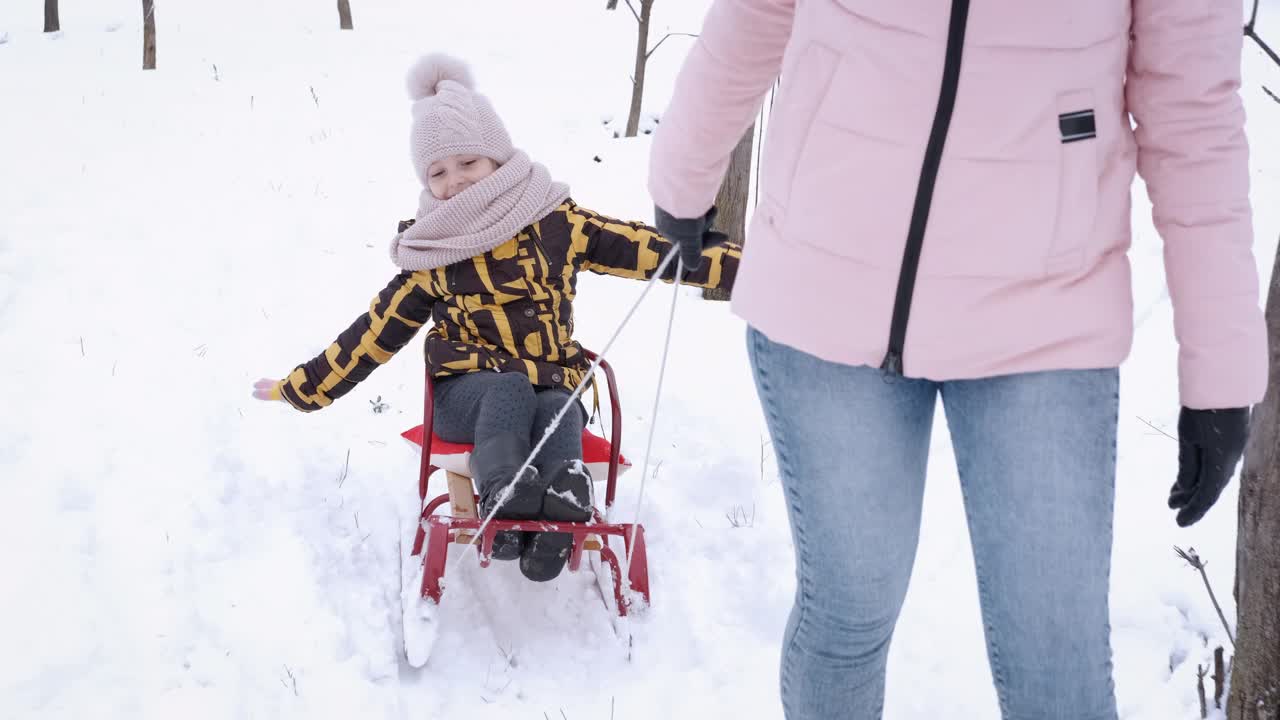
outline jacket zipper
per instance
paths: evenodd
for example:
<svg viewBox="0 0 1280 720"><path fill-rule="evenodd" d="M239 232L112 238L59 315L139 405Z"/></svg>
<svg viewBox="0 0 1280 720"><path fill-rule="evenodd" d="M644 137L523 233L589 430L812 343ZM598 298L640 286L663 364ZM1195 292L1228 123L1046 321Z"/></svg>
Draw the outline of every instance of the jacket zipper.
<svg viewBox="0 0 1280 720"><path fill-rule="evenodd" d="M925 232L944 146L956 100L961 62L968 16L969 0L953 0L951 10L941 89L937 107L926 150L914 204L893 308L888 350L881 366L882 370L895 375L903 375L905 338Z"/></svg>
<svg viewBox="0 0 1280 720"><path fill-rule="evenodd" d="M551 258L542 243L540 235L536 228L535 224L530 224L527 228L530 237L546 259L549 267L551 262Z"/></svg>

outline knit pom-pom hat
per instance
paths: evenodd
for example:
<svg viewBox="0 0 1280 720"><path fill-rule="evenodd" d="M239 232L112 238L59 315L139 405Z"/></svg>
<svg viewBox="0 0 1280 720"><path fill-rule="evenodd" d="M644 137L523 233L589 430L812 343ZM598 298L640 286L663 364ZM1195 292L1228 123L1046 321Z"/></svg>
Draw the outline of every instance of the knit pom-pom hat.
<svg viewBox="0 0 1280 720"><path fill-rule="evenodd" d="M454 154L473 154L491 158L501 165L507 162L515 151L506 129L487 98L474 90L475 82L469 66L459 58L440 53L433 53L421 57L407 73L407 87L412 106L413 121L410 139L410 151L415 170L424 187L428 181L427 169L432 162Z"/></svg>

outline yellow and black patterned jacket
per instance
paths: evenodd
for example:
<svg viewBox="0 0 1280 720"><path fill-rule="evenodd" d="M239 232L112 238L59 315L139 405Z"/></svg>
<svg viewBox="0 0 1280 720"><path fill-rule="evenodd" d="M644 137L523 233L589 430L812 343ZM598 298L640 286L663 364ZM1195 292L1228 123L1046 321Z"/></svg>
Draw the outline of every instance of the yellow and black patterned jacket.
<svg viewBox="0 0 1280 720"><path fill-rule="evenodd" d="M295 368L280 385L281 396L298 410L311 411L323 408L349 391L410 341L422 325L433 323L425 342L426 363L433 377L439 378L483 370L524 373L535 386L575 388L590 364L573 338L573 302L579 270L637 279L651 279L671 244L646 224L616 220L578 207L571 199L502 245L468 260L430 270L401 272L374 298L367 313L357 318L323 354ZM706 249L701 268L684 282L695 286L731 289L742 252L737 245ZM674 260L666 274L674 274ZM401 223L401 232L413 222Z"/></svg>

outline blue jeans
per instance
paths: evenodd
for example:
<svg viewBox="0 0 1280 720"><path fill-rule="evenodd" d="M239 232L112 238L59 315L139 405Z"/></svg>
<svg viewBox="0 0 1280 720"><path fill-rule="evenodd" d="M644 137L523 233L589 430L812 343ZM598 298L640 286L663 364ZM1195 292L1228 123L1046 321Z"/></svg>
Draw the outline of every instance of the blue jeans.
<svg viewBox="0 0 1280 720"><path fill-rule="evenodd" d="M775 342L753 329L747 332L750 356L787 499L796 556L797 591L782 645L781 698L788 720L868 720L882 717L888 647L905 596L917 546L935 400L941 396L955 451L974 554L988 655L1002 714L1006 720L1116 720L1108 606L1118 402L1117 369L1045 372L975 380L938 382L887 376L877 369L832 363Z"/></svg>

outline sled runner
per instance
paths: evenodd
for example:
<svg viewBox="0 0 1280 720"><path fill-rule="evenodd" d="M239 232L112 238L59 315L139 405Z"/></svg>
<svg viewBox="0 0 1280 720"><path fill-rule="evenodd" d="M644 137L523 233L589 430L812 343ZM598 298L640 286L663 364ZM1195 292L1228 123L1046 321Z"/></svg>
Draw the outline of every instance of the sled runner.
<svg viewBox="0 0 1280 720"><path fill-rule="evenodd" d="M442 583L451 545L474 546L480 555L480 567L489 566L495 534L504 530L564 532L574 537L568 564L569 572L578 572L585 554L597 552L601 566L607 565L611 573L614 605L621 618L634 609L631 598L637 594L647 606L650 600L646 550L643 526L626 523L609 523L598 507L593 508L593 520L582 523L492 519L479 536L479 530L484 518L477 515L477 497L467 465L472 445L446 442L433 434L433 382L427 373L423 425L407 430L402 436L423 447L419 481L420 515L411 555L422 556L421 596L438 604L445 589ZM608 512L614 502L619 472L629 466L620 454L621 414L614 374L607 362L601 360L598 366L607 379L611 410L611 440L606 440L584 429L583 438L584 463L595 483L604 478L606 485L604 512ZM632 540L633 527L635 547L631 550L627 581L624 587L620 556L611 546L611 538L621 538L620 549L624 556ZM431 477L443 469L448 491L429 500L428 487ZM587 359L594 361L597 357L587 350Z"/></svg>

